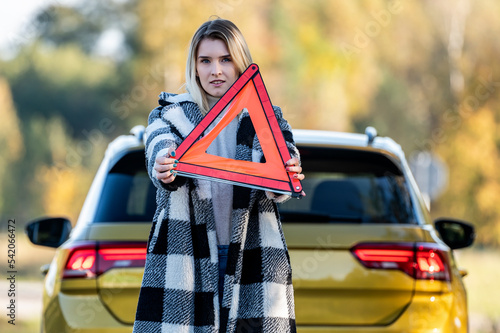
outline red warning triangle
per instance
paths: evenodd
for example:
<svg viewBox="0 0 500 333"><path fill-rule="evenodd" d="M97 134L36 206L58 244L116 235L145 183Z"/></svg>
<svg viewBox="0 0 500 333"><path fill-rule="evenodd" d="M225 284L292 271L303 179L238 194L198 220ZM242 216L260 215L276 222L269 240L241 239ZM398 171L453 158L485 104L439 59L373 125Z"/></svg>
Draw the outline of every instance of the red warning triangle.
<svg viewBox="0 0 500 333"><path fill-rule="evenodd" d="M212 108L202 120L191 132L176 150L177 165L175 169L179 175L217 181L275 192L300 197L302 186L299 180L293 178L294 172L287 172L284 165L291 157L287 147L257 65L252 63ZM247 109L254 127L265 158L265 163L236 160L213 155L206 152L210 145L223 129L245 108ZM226 112L209 133L204 132L218 117L226 108Z"/></svg>

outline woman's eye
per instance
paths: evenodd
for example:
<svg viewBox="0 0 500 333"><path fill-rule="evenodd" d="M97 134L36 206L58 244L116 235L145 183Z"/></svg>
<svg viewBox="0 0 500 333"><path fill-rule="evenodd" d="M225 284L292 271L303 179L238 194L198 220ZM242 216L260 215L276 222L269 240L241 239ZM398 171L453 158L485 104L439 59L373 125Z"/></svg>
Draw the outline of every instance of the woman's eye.
<svg viewBox="0 0 500 333"><path fill-rule="evenodd" d="M230 62L231 60L231 58L224 58L223 57L222 62Z"/></svg>
<svg viewBox="0 0 500 333"><path fill-rule="evenodd" d="M209 63L209 60L207 59L201 59L200 63L201 62L202 63L206 63L204 64Z"/></svg>

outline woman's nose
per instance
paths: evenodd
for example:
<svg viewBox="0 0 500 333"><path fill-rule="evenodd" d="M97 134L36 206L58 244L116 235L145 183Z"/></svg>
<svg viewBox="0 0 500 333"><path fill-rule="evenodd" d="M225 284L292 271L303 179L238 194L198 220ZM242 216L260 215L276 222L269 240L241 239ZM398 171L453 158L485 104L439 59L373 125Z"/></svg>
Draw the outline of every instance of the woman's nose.
<svg viewBox="0 0 500 333"><path fill-rule="evenodd" d="M218 62L214 62L212 68L212 75L216 76L221 74L221 68L219 63Z"/></svg>

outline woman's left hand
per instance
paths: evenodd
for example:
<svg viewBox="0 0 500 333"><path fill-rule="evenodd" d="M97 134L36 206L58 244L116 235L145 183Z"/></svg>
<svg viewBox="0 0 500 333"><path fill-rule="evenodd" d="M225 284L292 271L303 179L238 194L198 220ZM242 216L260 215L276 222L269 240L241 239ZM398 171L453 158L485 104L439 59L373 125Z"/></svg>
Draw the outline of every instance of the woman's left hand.
<svg viewBox="0 0 500 333"><path fill-rule="evenodd" d="M305 178L305 175L300 172L302 172L302 168L299 164L299 160L295 157L287 161L285 165L287 172L296 172L293 176L295 179L302 180ZM302 191L300 195L305 196L306 195L304 191Z"/></svg>

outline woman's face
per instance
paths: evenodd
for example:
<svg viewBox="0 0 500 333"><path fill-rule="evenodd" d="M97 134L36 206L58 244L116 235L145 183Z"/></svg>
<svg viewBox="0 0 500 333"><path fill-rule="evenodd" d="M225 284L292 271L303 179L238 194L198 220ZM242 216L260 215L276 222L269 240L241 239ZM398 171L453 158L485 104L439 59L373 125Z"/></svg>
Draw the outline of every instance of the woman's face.
<svg viewBox="0 0 500 333"><path fill-rule="evenodd" d="M238 72L231 56L224 42L219 39L211 39L205 38L200 43L198 47L198 52L196 62L196 71L203 89L208 94L215 97L221 97L238 78Z"/></svg>

